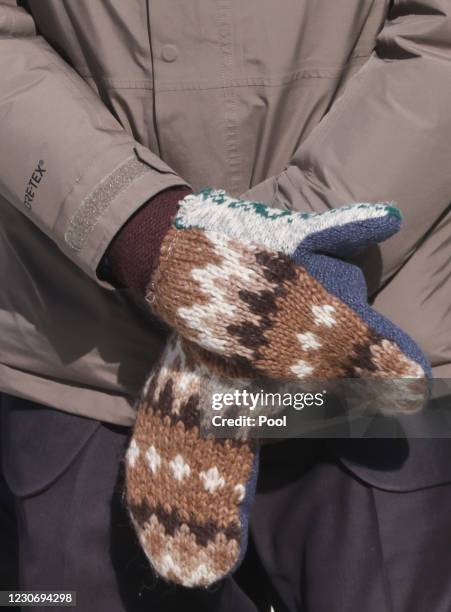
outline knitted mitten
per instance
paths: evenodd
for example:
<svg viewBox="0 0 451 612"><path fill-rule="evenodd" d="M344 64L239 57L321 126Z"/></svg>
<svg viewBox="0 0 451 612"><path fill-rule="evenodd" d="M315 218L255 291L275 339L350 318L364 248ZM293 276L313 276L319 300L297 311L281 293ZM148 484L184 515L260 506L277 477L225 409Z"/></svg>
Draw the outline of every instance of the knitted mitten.
<svg viewBox="0 0 451 612"><path fill-rule="evenodd" d="M153 568L161 577L187 587L204 586L212 584L232 571L239 563L246 549L248 516L254 493L257 474L257 444L255 440L238 439L234 440L200 436L200 428L203 418L208 416L207 410L211 410L211 391L233 391L240 384L235 371L211 356L208 362L207 355L174 333L168 344L143 393L132 438L127 452L126 465L127 502L132 520L143 548Z"/></svg>
<svg viewBox="0 0 451 612"><path fill-rule="evenodd" d="M428 362L420 350L406 334L368 305L366 284L360 269L337 259L384 240L400 230L400 212L392 206L381 204L359 204L318 214L297 213L273 209L261 203L242 201L228 197L223 191L206 190L182 199L174 224L163 241L159 261L146 295L153 311L184 337L251 373L282 379L365 377L422 379L429 371Z"/></svg>
<svg viewBox="0 0 451 612"><path fill-rule="evenodd" d="M131 516L145 552L157 573L169 580L187 586L211 585L237 567L246 549L248 516L257 477L257 450L254 441L216 439L199 435L202 419L211 407L211 393L227 386L233 391L242 379L262 374L279 379L373 377L377 380L404 377L423 382L430 369L424 356L410 338L368 306L364 278L358 268L335 258L388 238L400 228L400 213L392 206L361 204L322 214L303 214L271 209L263 204L230 199L224 192L207 191L182 200L174 226L166 236L148 294L153 309L186 338L174 335L145 388L127 458L127 499ZM417 407L425 391L422 383L409 398L401 397L396 408L407 411Z"/></svg>

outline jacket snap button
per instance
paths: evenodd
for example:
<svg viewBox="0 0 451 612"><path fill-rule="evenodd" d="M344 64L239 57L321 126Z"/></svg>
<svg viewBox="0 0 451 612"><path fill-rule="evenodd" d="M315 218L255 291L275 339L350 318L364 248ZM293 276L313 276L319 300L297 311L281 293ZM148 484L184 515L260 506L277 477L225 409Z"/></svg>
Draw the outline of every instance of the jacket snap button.
<svg viewBox="0 0 451 612"><path fill-rule="evenodd" d="M178 50L176 46L169 44L168 45L164 45L162 49L162 56L163 60L167 62L171 62L175 61L178 56Z"/></svg>

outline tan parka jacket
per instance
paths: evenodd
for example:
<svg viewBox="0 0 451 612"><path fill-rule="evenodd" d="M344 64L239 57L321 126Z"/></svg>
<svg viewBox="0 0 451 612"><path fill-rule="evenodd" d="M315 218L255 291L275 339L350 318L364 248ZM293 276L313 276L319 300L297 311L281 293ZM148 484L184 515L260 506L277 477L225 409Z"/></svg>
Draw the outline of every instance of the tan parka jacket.
<svg viewBox="0 0 451 612"><path fill-rule="evenodd" d="M147 315L143 305L99 282L95 271L112 238L126 221L151 196L170 186L189 184L195 189L208 185L296 210L318 211L356 201L395 201L404 214L403 232L360 260L366 269L376 308L402 327L419 343L433 363L435 376L451 377L451 0L145 0L0 0L0 390L59 408L124 425L133 422L133 400L164 343L164 334Z"/></svg>

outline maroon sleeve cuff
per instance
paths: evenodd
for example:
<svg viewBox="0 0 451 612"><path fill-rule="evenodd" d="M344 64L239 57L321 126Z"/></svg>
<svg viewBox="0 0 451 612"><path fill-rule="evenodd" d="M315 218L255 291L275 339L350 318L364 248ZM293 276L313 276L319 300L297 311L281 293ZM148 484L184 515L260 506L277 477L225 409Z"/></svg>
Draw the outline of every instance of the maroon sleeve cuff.
<svg viewBox="0 0 451 612"><path fill-rule="evenodd" d="M182 186L168 189L154 196L131 217L115 237L109 247L102 262L102 269L107 270L107 274L102 274L103 278L109 277L108 280L118 287L123 287L136 290L144 294L153 272L158 262L160 247L178 207L178 202L191 192L189 188Z"/></svg>

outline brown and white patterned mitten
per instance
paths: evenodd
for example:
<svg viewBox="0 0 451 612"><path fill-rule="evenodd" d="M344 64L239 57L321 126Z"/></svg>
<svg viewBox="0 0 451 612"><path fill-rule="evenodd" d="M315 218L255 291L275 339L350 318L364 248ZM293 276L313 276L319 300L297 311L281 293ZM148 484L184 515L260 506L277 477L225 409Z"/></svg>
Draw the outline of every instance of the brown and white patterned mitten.
<svg viewBox="0 0 451 612"><path fill-rule="evenodd" d="M359 204L316 215L274 210L260 203L236 200L221 191L208 190L182 199L173 225L163 240L158 263L146 293L151 310L181 335L175 336L149 380L138 408L138 416L127 456L127 501L140 541L158 575L185 586L209 585L231 572L242 558L246 545L248 516L257 474L257 454L254 443L244 440L221 440L199 435L203 412L211 408L205 392L215 375L235 389L237 378L264 376L275 380L338 379L407 380L407 393L398 394L393 401L394 412L411 412L421 406L426 394L430 366L418 346L401 330L369 306L364 278L359 269L341 258L374 243L381 242L400 229L400 212L392 206L379 204Z"/></svg>
<svg viewBox="0 0 451 612"><path fill-rule="evenodd" d="M216 439L211 435L203 437L200 430L202 420L211 408L210 388L236 388L236 372L225 366L222 372L214 362L207 363L196 349L174 334L147 383L138 407L137 419L126 457L126 492L128 508L141 544L154 570L164 579L188 587L210 585L231 572L239 563L246 549L249 511L253 499L257 474L257 444L255 440Z"/></svg>
<svg viewBox="0 0 451 612"><path fill-rule="evenodd" d="M412 379L412 399L401 400L396 409L410 411L421 404L430 374L430 365L421 350L405 332L378 313L369 305L365 280L360 269L341 258L389 238L400 229L401 215L397 209L388 204L357 204L317 214L298 213L273 209L261 203L236 200L221 191L206 190L200 194L188 196L181 201L173 225L163 240L158 263L148 288L147 299L153 312L183 336L202 348L226 359L231 364L267 378L285 380L363 378L388 379Z"/></svg>

